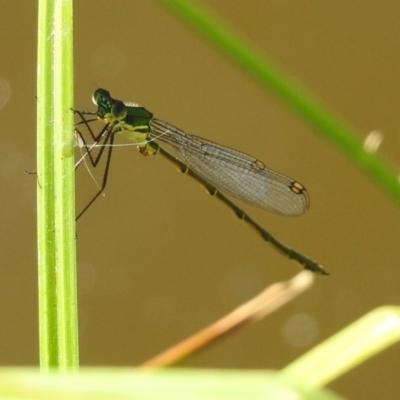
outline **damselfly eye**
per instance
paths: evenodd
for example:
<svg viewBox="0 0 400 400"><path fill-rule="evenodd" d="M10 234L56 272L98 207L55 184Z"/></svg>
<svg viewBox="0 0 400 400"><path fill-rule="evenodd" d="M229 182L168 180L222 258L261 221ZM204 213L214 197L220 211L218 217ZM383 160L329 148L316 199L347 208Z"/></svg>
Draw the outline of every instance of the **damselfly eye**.
<svg viewBox="0 0 400 400"><path fill-rule="evenodd" d="M119 101L114 101L111 107L111 115L114 119L119 120L120 120L126 117L127 113L127 108L123 102Z"/></svg>
<svg viewBox="0 0 400 400"><path fill-rule="evenodd" d="M105 98L110 98L110 94L107 90L101 89L97 89L94 93L92 97L92 100L94 104L98 106L102 101Z"/></svg>

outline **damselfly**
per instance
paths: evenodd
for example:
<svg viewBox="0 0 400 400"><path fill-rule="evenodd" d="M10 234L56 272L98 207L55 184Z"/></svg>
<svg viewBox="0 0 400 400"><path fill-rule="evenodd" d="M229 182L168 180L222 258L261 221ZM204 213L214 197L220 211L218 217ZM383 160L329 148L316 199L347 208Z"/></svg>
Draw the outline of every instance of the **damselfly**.
<svg viewBox="0 0 400 400"><path fill-rule="evenodd" d="M275 238L221 192L226 192L251 204L282 215L295 216L303 214L309 206L309 195L302 184L284 175L267 168L261 161L248 155L194 135L190 135L167 123L153 117L152 113L137 104L127 103L112 98L107 90L97 89L93 95L93 102L98 107L96 112L74 110L75 114L81 118L75 123L75 131L84 151L82 158L77 162L75 168L88 158L93 167L97 166L103 155L107 154L104 174L97 193L76 218L81 216L103 191L106 185L114 142L115 134L122 134L135 144L140 152L144 155L160 154L177 166L180 172L186 173L204 186L208 193L217 197L235 213L238 218L244 220L277 250L289 258L297 261L306 269L324 275L329 274L317 262L287 246ZM168 144L177 149L180 159L175 157L157 144L155 139ZM99 133L95 133L91 126L93 122L101 120L105 123ZM86 140L83 130L89 131L91 143ZM100 149L95 153L94 148Z"/></svg>

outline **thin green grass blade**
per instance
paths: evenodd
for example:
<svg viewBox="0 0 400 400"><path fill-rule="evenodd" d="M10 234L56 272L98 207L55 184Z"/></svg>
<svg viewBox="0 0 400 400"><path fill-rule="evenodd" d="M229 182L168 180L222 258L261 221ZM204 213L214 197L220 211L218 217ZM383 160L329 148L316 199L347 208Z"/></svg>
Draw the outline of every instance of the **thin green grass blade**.
<svg viewBox="0 0 400 400"><path fill-rule="evenodd" d="M367 314L313 349L280 371L280 376L290 382L298 381L315 388L322 387L379 352L400 341L400 306L386 306L375 309Z"/></svg>
<svg viewBox="0 0 400 400"><path fill-rule="evenodd" d="M376 154L372 154L365 151L362 144L362 135L332 113L314 96L292 78L283 73L268 58L235 32L226 22L212 14L212 12L194 1L188 0L157 0L163 5L173 12L193 28L228 57L247 72L262 86L273 93L299 114L310 124L326 139L354 163L359 168L367 174L400 205L400 187L397 174L382 157Z"/></svg>

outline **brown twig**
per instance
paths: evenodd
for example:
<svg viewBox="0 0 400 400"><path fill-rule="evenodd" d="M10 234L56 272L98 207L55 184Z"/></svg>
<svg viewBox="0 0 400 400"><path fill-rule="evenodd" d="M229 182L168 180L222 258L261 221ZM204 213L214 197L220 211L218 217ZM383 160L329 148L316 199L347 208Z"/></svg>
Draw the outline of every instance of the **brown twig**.
<svg viewBox="0 0 400 400"><path fill-rule="evenodd" d="M141 367L158 368L168 366L175 363L198 350L213 342L234 330L247 324L256 322L263 318L294 298L310 287L314 280L314 275L308 271L302 271L289 281L276 283L267 288L255 297L242 305L221 319L181 342L142 364Z"/></svg>

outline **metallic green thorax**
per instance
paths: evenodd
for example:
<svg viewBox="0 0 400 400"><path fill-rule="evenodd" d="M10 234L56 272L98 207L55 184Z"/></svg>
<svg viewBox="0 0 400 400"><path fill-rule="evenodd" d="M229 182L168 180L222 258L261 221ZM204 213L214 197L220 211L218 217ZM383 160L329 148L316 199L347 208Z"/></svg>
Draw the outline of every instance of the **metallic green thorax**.
<svg viewBox="0 0 400 400"><path fill-rule="evenodd" d="M97 116L106 123L110 124L110 128L113 133L120 133L126 136L129 140L138 145L140 152L145 155L154 154L158 151L158 146L153 142L149 141L150 125L150 121L154 115L143 107L133 104L126 104L119 100L116 100L111 97L109 92L103 89L97 89L93 95L93 101L98 107Z"/></svg>

